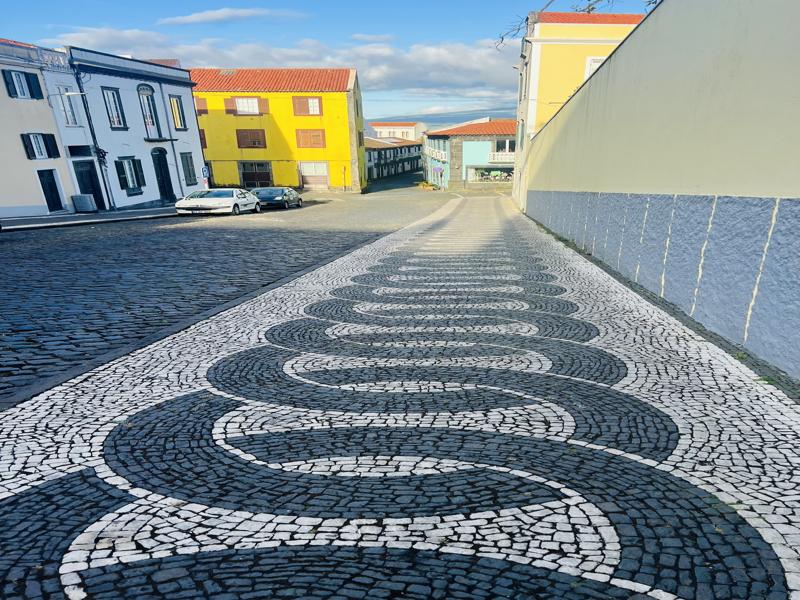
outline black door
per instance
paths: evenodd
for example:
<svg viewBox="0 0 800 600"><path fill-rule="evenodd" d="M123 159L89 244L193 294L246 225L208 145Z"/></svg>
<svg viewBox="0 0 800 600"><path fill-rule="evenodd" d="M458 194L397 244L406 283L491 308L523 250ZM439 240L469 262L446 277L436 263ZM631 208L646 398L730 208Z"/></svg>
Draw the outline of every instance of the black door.
<svg viewBox="0 0 800 600"><path fill-rule="evenodd" d="M74 161L73 165L79 188L80 194L88 194L93 196L96 206L100 210L105 210L106 206L94 162L90 160L86 161Z"/></svg>
<svg viewBox="0 0 800 600"><path fill-rule="evenodd" d="M166 155L166 151L162 148L155 148L151 153L159 191L160 198L167 200L175 200L176 198L172 185Z"/></svg>
<svg viewBox="0 0 800 600"><path fill-rule="evenodd" d="M54 170L39 170L38 174L43 191L45 196L48 209L51 212L63 210L63 205L56 181Z"/></svg>

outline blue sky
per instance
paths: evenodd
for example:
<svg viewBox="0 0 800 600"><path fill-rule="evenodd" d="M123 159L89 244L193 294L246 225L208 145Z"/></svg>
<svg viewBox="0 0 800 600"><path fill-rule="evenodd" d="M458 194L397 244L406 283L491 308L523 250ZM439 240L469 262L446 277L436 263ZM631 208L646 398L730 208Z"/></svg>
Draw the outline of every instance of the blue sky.
<svg viewBox="0 0 800 600"><path fill-rule="evenodd" d="M134 4L101 0L40 0L15 5L14 11L5 12L0 36L50 46L69 44L144 58L178 57L185 66L355 66L359 71L367 117L497 108L514 104L516 78L513 69L518 51L518 42L512 41L499 52L492 41L520 17L541 7L546 0L502 0L491 2L472 0L407 0L400 2L349 0L202 0L186 1L140 0ZM615 0L614 12L643 12L644 0ZM557 0L549 10L569 10L578 0Z"/></svg>

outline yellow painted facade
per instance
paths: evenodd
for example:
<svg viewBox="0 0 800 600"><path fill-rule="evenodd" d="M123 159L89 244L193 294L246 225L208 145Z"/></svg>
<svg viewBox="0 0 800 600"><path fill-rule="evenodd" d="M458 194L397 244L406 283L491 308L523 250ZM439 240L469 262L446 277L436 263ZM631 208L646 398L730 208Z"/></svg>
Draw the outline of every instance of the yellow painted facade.
<svg viewBox="0 0 800 600"><path fill-rule="evenodd" d="M366 186L366 158L363 143L363 115L360 95L357 90L345 92L220 92L195 91L193 96L206 100L207 114L198 114L198 121L205 138L204 156L211 169L214 185L219 186L243 186L242 162L270 162L272 185L301 187L301 163L325 163L327 167L328 189L351 191L362 191ZM259 115L226 114L225 99L234 97L256 97L268 100L268 113ZM266 148L238 148L237 129L264 130L266 141ZM325 148L299 148L297 130L325 130ZM293 98L300 97L321 98L322 115L295 115Z"/></svg>
<svg viewBox="0 0 800 600"><path fill-rule="evenodd" d="M530 118L528 133L536 133L549 121L592 73L635 28L635 24L553 23L537 23L533 35L529 38L532 45L529 88L530 105L527 110Z"/></svg>

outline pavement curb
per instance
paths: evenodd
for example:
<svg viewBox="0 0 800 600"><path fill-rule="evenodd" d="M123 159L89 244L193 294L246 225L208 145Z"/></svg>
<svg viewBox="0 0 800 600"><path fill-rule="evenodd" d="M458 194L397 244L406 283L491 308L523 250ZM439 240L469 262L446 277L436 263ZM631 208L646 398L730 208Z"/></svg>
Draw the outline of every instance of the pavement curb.
<svg viewBox="0 0 800 600"><path fill-rule="evenodd" d="M178 213L165 213L167 214L138 215L127 217L117 217L101 219L83 220L36 224L16 225L2 225L2 232L14 232L65 227L70 227L130 221L177 217Z"/></svg>

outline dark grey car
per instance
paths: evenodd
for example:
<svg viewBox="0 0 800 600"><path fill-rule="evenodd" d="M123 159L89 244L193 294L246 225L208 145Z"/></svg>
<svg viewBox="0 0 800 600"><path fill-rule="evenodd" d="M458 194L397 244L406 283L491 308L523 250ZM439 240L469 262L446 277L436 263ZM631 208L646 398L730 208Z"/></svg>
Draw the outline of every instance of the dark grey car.
<svg viewBox="0 0 800 600"><path fill-rule="evenodd" d="M262 207L278 207L287 209L291 206L301 207L303 202L299 193L293 189L288 187L261 187L250 190L259 200Z"/></svg>

